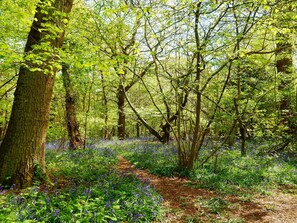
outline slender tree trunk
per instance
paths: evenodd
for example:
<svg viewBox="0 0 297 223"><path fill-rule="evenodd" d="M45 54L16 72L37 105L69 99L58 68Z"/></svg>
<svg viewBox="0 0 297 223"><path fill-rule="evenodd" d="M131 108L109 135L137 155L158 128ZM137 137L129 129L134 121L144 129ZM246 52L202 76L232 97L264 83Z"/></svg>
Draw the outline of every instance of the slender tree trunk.
<svg viewBox="0 0 297 223"><path fill-rule="evenodd" d="M95 79L94 81L95 76L93 72L92 75L92 77L88 92L88 98L86 104L87 102L86 109L85 117L84 130L84 144L83 148L86 149L87 141L88 125L88 118L91 106L91 92L93 88L94 83Z"/></svg>
<svg viewBox="0 0 297 223"><path fill-rule="evenodd" d="M168 112L166 113L167 117L166 123L163 125L161 125L161 132L160 137L161 135L161 140L159 140L163 143L168 143L170 139L170 131L172 123L178 119L178 117L185 107L188 101L189 92L185 92L185 94L181 100L177 110L170 118L169 115L170 115Z"/></svg>
<svg viewBox="0 0 297 223"><path fill-rule="evenodd" d="M278 72L282 76L280 85L278 86L278 90L281 91L282 95L279 107L281 116L282 122L283 123L288 126L289 124L289 117L292 112L290 108L290 102L288 94L286 92L286 88L289 84L290 83L293 65L292 54L292 45L290 42L290 36L279 33L278 35L277 33L276 55L276 64L277 74Z"/></svg>
<svg viewBox="0 0 297 223"><path fill-rule="evenodd" d="M241 145L240 150L241 148L241 156L246 156L247 152L246 151L245 145L246 141L246 130L241 117L239 111L238 99L239 97L235 98L234 99L234 104L236 116L235 124L237 121L238 125L240 134Z"/></svg>
<svg viewBox="0 0 297 223"><path fill-rule="evenodd" d="M140 136L140 129L141 125L139 121L137 121L136 126L136 137L139 138Z"/></svg>
<svg viewBox="0 0 297 223"><path fill-rule="evenodd" d="M284 132L290 134L296 132L296 128L294 127L294 123L292 123L293 111L290 107L290 90L289 86L293 79L292 75L293 67L293 56L292 35L294 27L289 21L294 8L293 4L288 4L284 3L280 3L280 10L283 14L277 17L275 25L280 30L276 35L275 43L276 43L275 55L276 61L276 70L279 77L281 81L279 85L278 84L278 89L281 95L279 106L280 121L286 128ZM284 134L285 138L287 134Z"/></svg>
<svg viewBox="0 0 297 223"><path fill-rule="evenodd" d="M196 57L195 76L196 74L195 81L196 86L195 90L196 94L195 117L195 123L192 143L190 147L190 151L185 153L186 159L182 160L180 160L180 165L182 168L189 169L193 169L195 159L197 158L197 154L201 143L202 143L201 138L202 140L201 118L202 98L200 86L201 84L201 56L202 58L201 51L200 38L199 36L198 25L200 17L200 12L201 2L197 3L197 8L195 12L195 25L194 29L196 48L197 52L196 53Z"/></svg>
<svg viewBox="0 0 297 223"><path fill-rule="evenodd" d="M79 125L76 118L75 104L75 100L73 94L73 93L70 76L69 75L69 66L64 63L62 65L62 72L63 82L65 90L66 95L65 96L66 117L67 128L69 140L69 148L73 150L77 149L83 146L83 142L79 129Z"/></svg>
<svg viewBox="0 0 297 223"><path fill-rule="evenodd" d="M124 87L121 83L118 88L117 98L118 112L118 138L121 140L125 139L126 135L125 124L125 113L124 109L125 103L125 96Z"/></svg>
<svg viewBox="0 0 297 223"><path fill-rule="evenodd" d="M104 79L104 76L102 72L101 75L102 91L102 99L104 110L104 122L103 135L104 139L110 139L111 137L110 132L108 128L108 101L107 96L106 87Z"/></svg>
<svg viewBox="0 0 297 223"><path fill-rule="evenodd" d="M71 11L73 0L56 0L50 8L46 0L42 0L38 5L34 20L30 30L25 48L26 53L33 53L33 46L37 46L43 43L49 42L48 49L34 50L33 57L37 53L44 59L43 53L47 51L53 55L45 59L42 65L35 64L34 61L27 61L26 66L21 66L19 73L11 115L6 134L0 148L0 183L3 185L9 185L14 184L19 188L24 188L31 185L34 176L37 170L44 172L45 160L45 143L49 117L50 103L52 95L55 74L57 70L54 63L57 58L52 50L62 46L64 38L64 32L58 33L57 38L49 38L50 31L44 31L44 23L50 21L53 26L58 25L63 29L63 24L60 18L54 18L53 11L61 11L67 14Z"/></svg>
<svg viewBox="0 0 297 223"><path fill-rule="evenodd" d="M246 156L247 152L246 151L245 145L246 137L246 130L243 122L242 117L240 113L240 106L239 102L241 97L241 69L240 60L236 67L237 83L237 94L235 98L234 99L234 103L236 118L235 117L236 121L234 122L238 122L239 131L240 135L241 145L241 156ZM237 40L235 48L235 49L238 53L240 49L240 41L239 37L240 33L239 30L238 17L235 11L234 10L234 15L236 28L236 32Z"/></svg>

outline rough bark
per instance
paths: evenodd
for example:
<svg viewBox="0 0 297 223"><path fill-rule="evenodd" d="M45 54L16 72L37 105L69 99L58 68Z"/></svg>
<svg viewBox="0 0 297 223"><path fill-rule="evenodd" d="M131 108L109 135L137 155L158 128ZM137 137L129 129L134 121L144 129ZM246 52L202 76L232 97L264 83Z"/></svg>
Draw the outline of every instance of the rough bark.
<svg viewBox="0 0 297 223"><path fill-rule="evenodd" d="M57 70L53 64L56 60L57 56L53 55L42 63L42 65L38 65L34 61L27 61L25 65L20 67L11 115L6 134L0 148L0 183L3 185L14 185L19 188L24 188L31 185L34 175L40 171L44 172L45 160L45 143L49 117L50 104L54 82L54 76ZM41 45L46 37L49 43L48 47L52 49L59 48L62 46L64 38L64 32L57 33L57 37L53 39L48 38L50 32L45 30L43 25L46 21L63 28L64 25L60 19L53 17L53 11L61 11L67 14L71 11L73 0L55 0L50 8L45 8L47 0L41 0L37 7L35 17L30 30L25 48L25 53L32 53L34 46ZM43 52L41 48L38 53L35 49L34 53L43 56Z"/></svg>
<svg viewBox="0 0 297 223"><path fill-rule="evenodd" d="M83 142L79 129L79 125L76 118L75 100L73 94L72 86L71 85L71 81L69 73L69 66L64 63L62 65L62 74L63 82L65 90L65 100L66 114L65 118L66 118L67 127L69 142L69 148L73 150L77 149L83 146Z"/></svg>

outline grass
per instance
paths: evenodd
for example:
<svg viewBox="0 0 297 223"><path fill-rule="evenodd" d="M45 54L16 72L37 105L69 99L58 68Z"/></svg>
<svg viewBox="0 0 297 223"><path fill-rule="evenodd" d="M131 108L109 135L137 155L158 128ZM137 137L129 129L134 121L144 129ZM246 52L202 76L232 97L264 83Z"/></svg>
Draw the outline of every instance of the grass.
<svg viewBox="0 0 297 223"><path fill-rule="evenodd" d="M47 171L52 179L52 183L42 184L37 183L33 187L17 192L12 189L5 191L2 187L0 198L0 222L106 222L110 223L115 222L150 222L157 219L160 215L161 210L160 203L162 199L150 186L136 179L128 173L119 174L113 167L117 164L117 160L113 151L107 148L97 148L84 150L59 152L52 150L47 152L46 158L47 162Z"/></svg>
<svg viewBox="0 0 297 223"><path fill-rule="evenodd" d="M200 169L195 169L191 177L194 181L198 182L199 187L211 189L224 193L233 194L241 193L242 191L253 190L260 193L269 193L270 190L285 185L292 185L297 186L297 170L295 164L292 162L288 162L278 157L272 156L259 156L251 154L245 157L241 157L239 150L231 149L233 150L226 150L221 152L216 170L214 169L214 165L211 161L205 165Z"/></svg>
<svg viewBox="0 0 297 223"><path fill-rule="evenodd" d="M212 197L214 198L207 199L199 198L197 201L202 207L208 209L209 212L215 214L219 214L226 209L230 205L229 202L219 197Z"/></svg>
<svg viewBox="0 0 297 223"><path fill-rule="evenodd" d="M165 145L155 142L144 142L133 140L131 141L117 141L101 142L91 146L88 150L66 151L48 150L46 155L47 169L50 181L46 183L36 182L34 186L20 192L13 189L6 190L0 186L0 222L109 222L143 222L162 221L162 209L160 204L162 199L147 183L139 181L129 173L118 173L114 167L117 163L116 154L122 155L139 168L147 169L154 174L166 176L186 175L193 180L191 186L213 190L222 194L238 194L242 201L250 201L254 193L267 193L275 188L281 188L291 193L296 193L297 183L297 175L296 160L283 156L260 156L255 146L249 145L249 156L241 157L238 147L221 149L216 160L211 160L200 168L196 166L193 171L185 173L179 170L177 166L177 152L174 145ZM220 215L230 204L220 196L205 200L201 199L196 201L209 212L207 213ZM199 216L189 216L186 222L199 222ZM204 147L200 158L206 157L211 148ZM240 220L231 222L240 222Z"/></svg>
<svg viewBox="0 0 297 223"><path fill-rule="evenodd" d="M122 155L132 163L136 166L142 169L148 169L152 173L157 175L166 176L170 177L178 174L177 161L177 152L174 147L168 145L164 145L157 142L147 142L143 143L138 141L134 141L130 142L126 142L125 144L118 145L116 143L113 147L118 153Z"/></svg>
<svg viewBox="0 0 297 223"><path fill-rule="evenodd" d="M218 160L212 159L201 167L196 166L192 172L183 172L178 169L177 160L177 152L174 145L163 145L156 142L136 142L134 141L119 145L113 145L116 150L135 165L140 168L147 169L154 174L165 176L183 175L191 178L194 182L192 186L209 189L225 194L236 194L244 197L245 193L269 193L272 189L282 187L290 188L291 192L297 189L297 164L296 160L284 158L286 156L280 156L258 155L257 148L250 143L249 148L250 153L245 157L241 157L239 148L235 147L231 148L227 147L219 151ZM198 161L203 159L209 152L212 148L204 148Z"/></svg>

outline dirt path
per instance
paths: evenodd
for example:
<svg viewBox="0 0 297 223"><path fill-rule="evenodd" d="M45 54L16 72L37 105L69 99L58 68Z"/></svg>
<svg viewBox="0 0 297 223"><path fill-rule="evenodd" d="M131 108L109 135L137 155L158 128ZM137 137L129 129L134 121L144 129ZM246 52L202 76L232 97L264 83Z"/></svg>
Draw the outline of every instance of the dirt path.
<svg viewBox="0 0 297 223"><path fill-rule="evenodd" d="M173 178L156 176L145 170L140 170L131 165L132 164L122 157L118 157L119 160L118 169L123 172L130 172L135 175L142 181L147 181L161 194L164 199L164 206L169 210L166 214L166 220L161 222L236 222L274 223L297 223L297 196L286 194L279 192L274 193L273 196L267 197L260 197L247 202L240 198L231 196L223 197L209 190L199 189L187 186L185 184L190 182L189 180L182 178ZM227 203L222 210L221 208L223 203L220 205L215 204L219 201L223 201ZM214 201L213 203L209 203L209 201Z"/></svg>

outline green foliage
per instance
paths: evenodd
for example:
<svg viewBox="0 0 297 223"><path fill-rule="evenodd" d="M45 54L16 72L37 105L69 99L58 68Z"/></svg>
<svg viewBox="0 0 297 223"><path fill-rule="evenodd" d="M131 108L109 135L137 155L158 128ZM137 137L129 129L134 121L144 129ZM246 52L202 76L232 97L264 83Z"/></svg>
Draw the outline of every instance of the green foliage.
<svg viewBox="0 0 297 223"><path fill-rule="evenodd" d="M218 214L225 210L230 205L229 202L219 197L212 197L214 198L207 199L199 198L197 201L202 207L207 209L211 212L210 213Z"/></svg>
<svg viewBox="0 0 297 223"><path fill-rule="evenodd" d="M161 197L146 184L139 181L129 173L118 173L113 167L117 162L114 152L107 148L93 149L60 152L54 151L47 151L48 172L53 180L52 186L42 185L29 188L18 193L1 191L2 195L0 198L0 222L6 222L90 222L120 222L124 221L133 222L150 222L158 217L160 213L160 207Z"/></svg>
<svg viewBox="0 0 297 223"><path fill-rule="evenodd" d="M181 175L189 176L195 182L192 186L214 190L222 193L233 194L242 194L254 192L266 193L275 188L287 185L297 188L297 176L296 161L288 159L284 156L257 155L258 150L254 148L253 141L249 146L249 150L254 151L245 157L242 157L239 149L237 143L234 148L225 148L219 153L217 161L215 157L201 167L197 167L189 173L185 173L177 168L176 153L173 145L162 145L158 143L144 143L132 141L124 146L114 146L119 149L117 150L139 168L144 168L155 174L166 176ZM209 148L204 147L204 151L199 159L203 160L207 156ZM199 165L198 161L195 166Z"/></svg>
<svg viewBox="0 0 297 223"><path fill-rule="evenodd" d="M144 169L148 169L151 173L164 176L172 176L177 174L177 160L174 147L163 145L159 143L155 142L142 143L137 141L133 141L125 144L117 145L115 146L115 150L122 154L126 158L133 164L138 167Z"/></svg>
<svg viewBox="0 0 297 223"><path fill-rule="evenodd" d="M227 150L220 154L218 164L217 170L214 170L214 164L210 162L206 164L201 168L195 170L191 178L196 181L198 186L215 190L225 193L241 193L242 190L251 189L264 193L269 191L271 189L286 184L292 184L297 186L296 175L297 177L297 171L294 163L284 161L280 157L249 155L245 157L241 157L239 150Z"/></svg>

